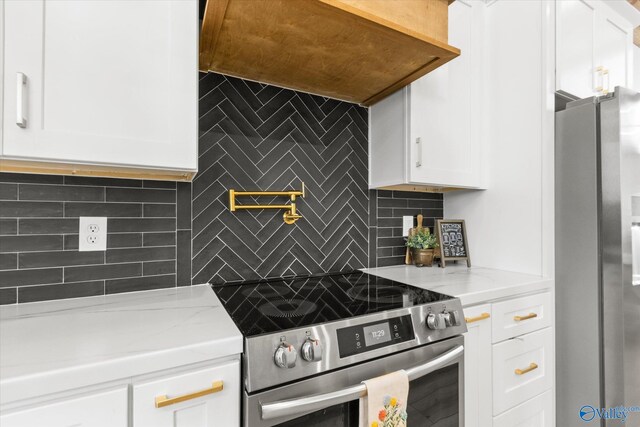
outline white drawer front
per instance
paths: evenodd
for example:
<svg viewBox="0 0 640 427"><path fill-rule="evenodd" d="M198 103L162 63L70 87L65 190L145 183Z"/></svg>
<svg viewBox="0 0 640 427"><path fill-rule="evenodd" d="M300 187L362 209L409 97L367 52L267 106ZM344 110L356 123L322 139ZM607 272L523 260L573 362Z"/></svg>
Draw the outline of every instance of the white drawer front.
<svg viewBox="0 0 640 427"><path fill-rule="evenodd" d="M548 328L528 334L497 344L493 345L493 414L497 415L551 388L553 383L554 374L553 357L554 346L552 328Z"/></svg>
<svg viewBox="0 0 640 427"><path fill-rule="evenodd" d="M494 343L499 342L520 335L542 329L551 325L553 317L553 306L550 292L546 292L492 304L492 326L493 330L492 335L492 339Z"/></svg>
<svg viewBox="0 0 640 427"><path fill-rule="evenodd" d="M194 372L188 372L133 386L133 420L135 426L174 427L193 426L209 427L220 426L239 426L240 421L240 368L238 359ZM193 394L203 390L211 389L214 382L223 381L223 389L214 393L204 395L166 406L157 408L155 403L158 396L166 396L170 399Z"/></svg>
<svg viewBox="0 0 640 427"><path fill-rule="evenodd" d="M554 427L553 406L553 395L551 390L535 397L495 418L494 417L493 427Z"/></svg>

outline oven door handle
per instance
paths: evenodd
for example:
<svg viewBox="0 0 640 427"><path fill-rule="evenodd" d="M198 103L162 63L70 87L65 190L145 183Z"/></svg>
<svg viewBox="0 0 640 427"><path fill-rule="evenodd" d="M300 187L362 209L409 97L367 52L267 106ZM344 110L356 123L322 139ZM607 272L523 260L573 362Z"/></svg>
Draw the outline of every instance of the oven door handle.
<svg viewBox="0 0 640 427"><path fill-rule="evenodd" d="M298 398L279 401L268 403L260 403L262 420L267 420L299 414L312 412L336 405L345 403L366 396L367 390L364 383L360 383L340 390ZM459 345L426 363L406 369L407 374L410 381L418 379L443 367L462 356L464 349L464 345Z"/></svg>

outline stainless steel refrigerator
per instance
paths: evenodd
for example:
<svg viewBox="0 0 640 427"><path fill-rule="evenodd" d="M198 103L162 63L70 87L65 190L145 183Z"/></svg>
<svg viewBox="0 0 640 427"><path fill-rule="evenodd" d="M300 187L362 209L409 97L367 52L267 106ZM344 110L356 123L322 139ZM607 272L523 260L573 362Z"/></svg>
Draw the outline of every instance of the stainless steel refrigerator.
<svg viewBox="0 0 640 427"><path fill-rule="evenodd" d="M620 406L640 406L640 93L624 88L616 88L615 92L606 96L569 102L564 110L556 112L555 204L556 294L556 401L557 425L564 427L590 425L639 427L640 413L630 413L624 425L617 419L611 420L587 419L592 415L579 412L585 404L598 409Z"/></svg>

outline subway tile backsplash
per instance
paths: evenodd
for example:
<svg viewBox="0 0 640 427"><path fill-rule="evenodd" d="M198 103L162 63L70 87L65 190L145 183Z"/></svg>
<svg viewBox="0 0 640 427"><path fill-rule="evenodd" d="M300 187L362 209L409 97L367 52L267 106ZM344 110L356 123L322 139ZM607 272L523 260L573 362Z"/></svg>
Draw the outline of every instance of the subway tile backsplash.
<svg viewBox="0 0 640 427"><path fill-rule="evenodd" d="M375 262L377 267L404 264L406 249L403 233L409 230L402 230L402 216L414 216L414 227L416 223L415 216L423 214L423 227L428 227L430 231L434 231L435 220L443 217L443 194L396 191L378 190L376 194L376 204L370 208L377 213L374 220L376 236L376 251Z"/></svg>
<svg viewBox="0 0 640 427"><path fill-rule="evenodd" d="M179 213L189 216L189 212L179 211L176 206L178 188L176 183L77 177L15 174L0 173L0 303L26 302L96 295L168 287L191 284L191 280L177 281L178 275L184 279L183 268L189 276L190 263L177 262L177 222ZM78 252L79 216L108 216L107 251Z"/></svg>
<svg viewBox="0 0 640 427"><path fill-rule="evenodd" d="M200 171L192 184L121 179L0 173L0 303L8 304L126 292L188 285L324 272L404 263L404 250L401 216L423 214L426 226L432 227L435 219L442 217L442 194L367 190L367 113L364 107L211 73L200 77ZM297 203L304 218L291 227L283 224L281 211L241 211L233 214L228 211L228 188L255 190L297 188L301 180L307 184L308 195ZM107 252L78 252L78 220L80 216L108 216Z"/></svg>

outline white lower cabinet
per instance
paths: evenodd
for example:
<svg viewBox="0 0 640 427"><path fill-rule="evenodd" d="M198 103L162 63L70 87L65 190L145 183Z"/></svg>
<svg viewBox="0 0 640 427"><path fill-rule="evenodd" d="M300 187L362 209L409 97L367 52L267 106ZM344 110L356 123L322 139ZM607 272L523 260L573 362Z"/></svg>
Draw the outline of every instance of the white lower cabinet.
<svg viewBox="0 0 640 427"><path fill-rule="evenodd" d="M494 303L492 307L493 312L492 333L494 343L525 334L551 326L553 319L554 311L550 292L546 292L517 298L502 302Z"/></svg>
<svg viewBox="0 0 640 427"><path fill-rule="evenodd" d="M133 385L133 421L134 427L143 426L166 427L209 427L220 426L231 427L240 425L240 368L238 359L214 367L181 374ZM157 407L156 400L163 397L168 399L166 406ZM173 399L177 403L170 403Z"/></svg>
<svg viewBox="0 0 640 427"><path fill-rule="evenodd" d="M232 358L199 364L191 369L177 366L172 370L137 378L120 379L118 386L113 385L100 391L78 391L72 398L59 395L42 396L36 400L43 403L27 402L24 407L0 412L0 426L5 427L220 427L238 427L240 423L240 410L241 388L239 355ZM74 390L67 390L64 396L68 396ZM101 384L96 384L93 389L99 388Z"/></svg>
<svg viewBox="0 0 640 427"><path fill-rule="evenodd" d="M553 392L549 390L517 406L494 419L493 427L551 427L555 425L553 414Z"/></svg>
<svg viewBox="0 0 640 427"><path fill-rule="evenodd" d="M71 398L53 403L44 404L28 409L0 416L0 426L5 427L34 427L38 426L55 427L128 427L128 397L127 386L123 386L114 390L107 391Z"/></svg>
<svg viewBox="0 0 640 427"><path fill-rule="evenodd" d="M493 403L494 415L497 415L551 388L553 384L554 373L553 358L553 335L550 327L543 330L520 336L495 345L493 349Z"/></svg>
<svg viewBox="0 0 640 427"><path fill-rule="evenodd" d="M468 332L464 335L465 355L464 361L465 365L465 427L483 427L490 426L492 422L491 382L492 378L491 367L492 354L491 333L491 304L482 305L464 308L464 314L467 324Z"/></svg>
<svg viewBox="0 0 640 427"><path fill-rule="evenodd" d="M465 427L545 427L554 425L553 402L553 385L555 369L552 299L552 292L541 292L533 295L516 296L491 303L464 307L464 314L468 332L464 335L465 345Z"/></svg>

